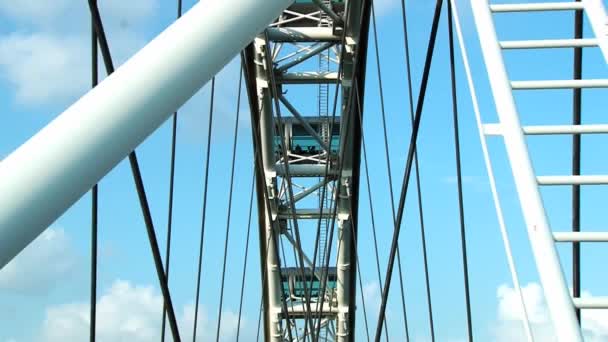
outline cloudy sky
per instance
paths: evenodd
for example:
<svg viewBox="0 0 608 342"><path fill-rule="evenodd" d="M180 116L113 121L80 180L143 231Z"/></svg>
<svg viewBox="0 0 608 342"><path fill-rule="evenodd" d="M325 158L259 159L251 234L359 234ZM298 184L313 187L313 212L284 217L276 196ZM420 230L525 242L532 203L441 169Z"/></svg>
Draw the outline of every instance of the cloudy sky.
<svg viewBox="0 0 608 342"><path fill-rule="evenodd" d="M0 157L5 157L49 122L90 88L90 25L86 1L66 0L0 0L0 112L4 118L0 140ZM88 193L0 272L0 341L81 341L89 337L90 197ZM435 328L439 341L463 341L466 335L453 150L446 25L442 20L426 101L419 148ZM100 182L100 230L98 299L98 341L147 341L156 339L160 331L162 300L128 164L123 162ZM523 339L521 303L510 279L487 179L468 91L458 53L458 80L474 332L477 340L503 342ZM178 137L171 288L183 339L192 335L196 270L209 99L208 84L179 110ZM235 59L218 74L213 133L208 215L198 334L201 340L212 339L215 333L226 220L228 175L234 125L239 64ZM376 0L379 42L393 177L400 182L411 128L407 108L399 0ZM489 142L527 310L537 342L556 340L537 275L502 142L495 138ZM229 263L221 335L226 342L235 336L252 170L251 132L246 102L243 98L237 149L237 170L229 250ZM175 20L176 8L173 1L147 0L99 0L100 8L116 66L120 64ZM366 89L365 130L383 274L391 236L390 204L382 139L376 60L370 52ZM410 335L414 341L429 341L429 334L416 199L409 195L401 240ZM137 149L161 246L165 245L171 126L167 122ZM572 35L572 14L562 13L547 15L518 15L496 18L500 39L567 38ZM571 76L571 51L559 51L537 53L511 52L505 56L511 79L565 79ZM571 96L566 90L517 95L517 104L525 124L565 124L570 120ZM468 1L458 1L483 117L488 123L497 120ZM431 0L409 0L408 7L415 95L418 88L433 9ZM569 142L566 137L535 138L528 142L538 174L566 174L569 164ZM255 340L260 299L258 238L251 239L242 332L245 341ZM372 249L363 243L359 249L363 284L362 293L372 328L376 324L380 295ZM583 245L583 295L607 295L601 266L608 254L601 246ZM542 191L550 220L555 231L569 229L569 188ZM583 189L583 228L592 231L606 226L602 209L589 203L601 203L605 189ZM606 142L603 136L583 137L583 172L590 174L606 174L608 162L597 155ZM583 327L588 341L608 341L608 312L597 310L583 313ZM397 281L393 281L388 311L389 334L393 340L402 340L404 335ZM586 123L600 123L606 90L584 90L583 118ZM585 78L607 78L608 73L597 49L585 50ZM371 225L366 192L361 193L359 241L371 241ZM565 272L570 280L570 247L559 247ZM357 336L365 337L362 310L357 310ZM301 95L297 108L313 108L312 101ZM253 237L258 222L254 212ZM185 11L195 2L184 1ZM394 184L396 194L402 185Z"/></svg>

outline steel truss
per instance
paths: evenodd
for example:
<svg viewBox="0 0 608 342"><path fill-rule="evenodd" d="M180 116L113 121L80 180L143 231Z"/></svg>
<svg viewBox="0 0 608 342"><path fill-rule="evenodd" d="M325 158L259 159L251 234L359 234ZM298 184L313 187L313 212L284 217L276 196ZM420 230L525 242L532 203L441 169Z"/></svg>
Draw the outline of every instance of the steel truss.
<svg viewBox="0 0 608 342"><path fill-rule="evenodd" d="M317 0L312 2L295 2L245 50L247 80L256 152L260 151L262 162L257 164L256 179L258 190L259 232L263 297L264 333L266 341L284 341L289 335L294 340L314 339L319 340L353 341L355 321L355 249L353 244L356 232L352 223L357 217L358 186L359 182L360 123L352 101L353 86L359 87L359 95L363 90L368 25L362 0L338 1ZM338 110L332 115L327 111L318 116L305 116L284 92L288 86L315 89L319 95L319 106L331 107L334 88L341 95L335 99ZM301 245L298 227L312 223L320 220L314 246ZM331 254L331 236L323 236L320 227L324 220L323 229L338 223L336 267L329 267ZM287 240L286 246L293 247L296 268L280 257L279 243L272 243L273 239ZM308 60L317 56L326 62L312 66ZM311 141L307 149L298 144L298 137ZM322 94L321 85L330 91ZM310 201L314 193L319 201ZM328 202L322 199L323 194L327 194ZM314 255L305 254L314 249Z"/></svg>

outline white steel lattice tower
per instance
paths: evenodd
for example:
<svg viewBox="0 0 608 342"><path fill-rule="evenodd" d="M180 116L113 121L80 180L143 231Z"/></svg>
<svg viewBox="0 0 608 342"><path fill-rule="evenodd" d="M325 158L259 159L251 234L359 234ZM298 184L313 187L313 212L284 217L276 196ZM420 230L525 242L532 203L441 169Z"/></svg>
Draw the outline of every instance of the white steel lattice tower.
<svg viewBox="0 0 608 342"><path fill-rule="evenodd" d="M291 337L294 341L315 336L320 325L319 337L339 341L354 340L355 294L355 263L354 244L357 228L350 223L356 220L358 190L360 127L352 90L358 88L359 96L363 97L364 54L367 42L367 21L362 21L367 10L362 7L363 1L297 1L262 34L258 36L245 53L250 72L246 74L250 95L254 133L259 132L259 148L263 163L257 170L258 190L265 186L269 201L258 194L258 208L260 215L260 240L264 305L264 333L267 341L282 341ZM316 106L312 106L289 94L312 89L318 94ZM299 235L303 226L314 233L319 227L319 235L313 246L301 244ZM296 265L288 265L282 254L283 238L286 246L293 248ZM335 116L333 110L333 85L340 85ZM331 249L331 243L337 252L335 260L324 250ZM319 56L321 63L307 63L310 58ZM300 112L317 109L318 113L306 116Z"/></svg>

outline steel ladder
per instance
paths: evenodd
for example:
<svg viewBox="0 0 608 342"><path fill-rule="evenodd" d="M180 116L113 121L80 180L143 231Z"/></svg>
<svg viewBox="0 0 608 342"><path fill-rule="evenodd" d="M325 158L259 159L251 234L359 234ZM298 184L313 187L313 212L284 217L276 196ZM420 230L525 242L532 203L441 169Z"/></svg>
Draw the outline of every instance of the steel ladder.
<svg viewBox="0 0 608 342"><path fill-rule="evenodd" d="M508 157L542 287L557 338L561 341L582 341L583 337L575 313L575 308L587 309L608 308L608 297L582 298L572 298L562 270L555 242L608 242L608 232L581 232L553 233L549 225L539 187L554 185L585 185L608 184L608 175L537 176L534 171L526 141L527 135L586 134L608 134L608 124L521 126L514 99L514 91L545 89L608 88L608 79L556 80L510 80L503 59L503 49L537 49L591 47L599 48L608 66L608 21L602 0L585 0L578 2L556 2L508 4L490 4L485 0L471 0L472 7L483 56L498 116L498 123L489 123L481 125L484 137L495 135L502 136ZM522 12L539 12L544 11L583 11L592 27L594 38L576 39L498 41L493 15L497 13Z"/></svg>

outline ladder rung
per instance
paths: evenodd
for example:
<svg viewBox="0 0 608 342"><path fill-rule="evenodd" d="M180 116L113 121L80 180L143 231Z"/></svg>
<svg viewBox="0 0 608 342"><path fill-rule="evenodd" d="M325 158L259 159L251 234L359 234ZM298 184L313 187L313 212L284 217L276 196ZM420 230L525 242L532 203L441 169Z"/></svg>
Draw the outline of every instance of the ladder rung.
<svg viewBox="0 0 608 342"><path fill-rule="evenodd" d="M523 127L524 133L528 135L542 135L565 134L599 134L608 133L608 124L588 124L586 125L550 125L528 126Z"/></svg>
<svg viewBox="0 0 608 342"><path fill-rule="evenodd" d="M601 88L608 87L608 79L589 79L585 80L563 80L521 81L511 81L511 87L515 90L538 89L559 89L582 88Z"/></svg>
<svg viewBox="0 0 608 342"><path fill-rule="evenodd" d="M553 235L555 241L558 242L608 242L608 232L554 232Z"/></svg>
<svg viewBox="0 0 608 342"><path fill-rule="evenodd" d="M581 10L584 8L582 2L549 2L545 3L532 3L510 4L498 4L490 5L491 12L517 12L540 11L551 11L574 10Z"/></svg>
<svg viewBox="0 0 608 342"><path fill-rule="evenodd" d="M573 298L573 302L576 307L582 309L608 309L608 297L586 297L584 298Z"/></svg>
<svg viewBox="0 0 608 342"><path fill-rule="evenodd" d="M560 48L583 47L594 47L599 45L597 39L587 38L585 39L561 39L539 40L531 40L509 41L504 41L500 42L501 48L506 49L526 49L549 48Z"/></svg>
<svg viewBox="0 0 608 342"><path fill-rule="evenodd" d="M276 81L283 84L319 84L336 83L338 79L338 72L289 72L277 76Z"/></svg>
<svg viewBox="0 0 608 342"><path fill-rule="evenodd" d="M321 217L321 209L296 209L295 214L297 219L317 219ZM279 210L278 215L279 219L289 219L293 218L293 214L291 208L287 208ZM328 218L333 216L333 212L332 208L324 208L322 212L322 217Z"/></svg>
<svg viewBox="0 0 608 342"><path fill-rule="evenodd" d="M539 185L595 185L608 184L608 175L591 175L577 176L571 175L569 176L538 176L537 181Z"/></svg>

